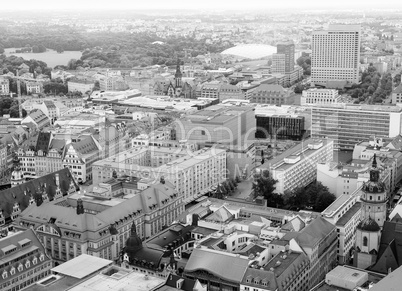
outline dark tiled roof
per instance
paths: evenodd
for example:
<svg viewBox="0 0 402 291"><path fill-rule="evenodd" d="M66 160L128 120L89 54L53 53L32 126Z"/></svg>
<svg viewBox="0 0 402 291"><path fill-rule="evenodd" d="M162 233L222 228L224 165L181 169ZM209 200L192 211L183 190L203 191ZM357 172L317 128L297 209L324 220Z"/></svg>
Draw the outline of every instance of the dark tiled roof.
<svg viewBox="0 0 402 291"><path fill-rule="evenodd" d="M68 192L69 187L72 180L72 176L68 168L63 169L58 171L38 178L0 192L0 208L3 212L6 219L10 218L10 215L12 211L12 208L15 202L19 203L21 211L28 207L29 203L30 195L34 195L38 190L38 188L42 189L44 188L50 199L54 199L53 198L56 192L56 182L55 175L59 173L60 189L63 194Z"/></svg>
<svg viewBox="0 0 402 291"><path fill-rule="evenodd" d="M394 270L395 268L395 264L397 264L396 268L402 265L402 224L400 223L390 221L386 221L384 224L381 236L380 245L377 258L377 261L372 270L382 273L387 273L390 266Z"/></svg>
<svg viewBox="0 0 402 291"><path fill-rule="evenodd" d="M361 206L361 202L356 202L341 218L337 221L336 225L339 226L343 226L360 210Z"/></svg>
<svg viewBox="0 0 402 291"><path fill-rule="evenodd" d="M205 270L210 273L219 278L233 282L239 283L243 280L244 275L248 268L249 260L245 258L235 256L235 255L209 250L195 248L188 261L185 267L185 272L188 273Z"/></svg>
<svg viewBox="0 0 402 291"><path fill-rule="evenodd" d="M5 282L9 282L22 274L18 270L18 266L22 264L24 272L37 268L40 262L40 254L44 254L45 262L50 260L46 254L44 248L35 234L33 230L29 229L27 230L5 238L0 241L0 250L7 247L13 245L18 249L7 256L1 250L0 253L0 265L4 266L3 263L9 261L12 263L0 269L0 274L2 274L4 270L8 272L8 276L4 279L0 275L0 286ZM27 254L31 253L36 250L39 250L39 254L32 254L27 256ZM12 276L10 270L13 266L16 271ZM33 258L36 257L38 264L33 264ZM28 269L26 264L27 260L30 263ZM23 246L25 242L28 245ZM22 259L19 259L23 256L26 256Z"/></svg>
<svg viewBox="0 0 402 291"><path fill-rule="evenodd" d="M39 132L36 145L36 152L40 150L44 152L47 152L48 150L49 144L51 137L51 133L49 132Z"/></svg>
<svg viewBox="0 0 402 291"><path fill-rule="evenodd" d="M177 283L181 278L183 281L182 287L178 290L190 291L193 291L193 289L196 283L196 281L191 279L185 278L172 274L170 274L167 279L165 285L170 287L177 288L176 282Z"/></svg>
<svg viewBox="0 0 402 291"><path fill-rule="evenodd" d="M88 137L78 142L72 144L75 150L81 154L87 154L99 150L97 146L92 137Z"/></svg>
<svg viewBox="0 0 402 291"><path fill-rule="evenodd" d="M365 219L358 224L357 228L361 230L366 231L375 232L380 231L380 228L376 221L374 220L370 217L369 217Z"/></svg>

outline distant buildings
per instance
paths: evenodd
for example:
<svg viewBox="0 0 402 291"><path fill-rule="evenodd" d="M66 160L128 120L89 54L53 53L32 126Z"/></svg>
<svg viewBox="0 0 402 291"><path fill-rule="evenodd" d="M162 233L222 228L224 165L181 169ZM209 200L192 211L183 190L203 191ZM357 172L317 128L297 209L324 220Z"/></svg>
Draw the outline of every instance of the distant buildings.
<svg viewBox="0 0 402 291"><path fill-rule="evenodd" d="M0 76L0 95L8 95L10 91L9 88L9 80L6 78L1 78Z"/></svg>
<svg viewBox="0 0 402 291"><path fill-rule="evenodd" d="M340 99L340 97L338 93L338 90L334 89L320 89L315 88L311 89L305 90L302 92L301 101L301 105L316 104L332 104L339 103Z"/></svg>
<svg viewBox="0 0 402 291"><path fill-rule="evenodd" d="M69 93L70 92L82 92L80 93L85 94L88 92L92 92L94 86L94 82L93 81L77 79L70 79L67 83Z"/></svg>
<svg viewBox="0 0 402 291"><path fill-rule="evenodd" d="M262 84L255 89L251 94L250 102L253 103L265 104L278 105L278 106L282 105L286 105L293 104L294 100L294 93L292 90L286 89L279 85L266 84Z"/></svg>
<svg viewBox="0 0 402 291"><path fill-rule="evenodd" d="M334 140L334 148L337 150L352 150L355 144L361 141L369 140L372 136L383 137L394 137L400 134L401 130L402 113L402 109L398 107L369 105L334 105L323 105L312 108L312 119L311 136L314 138L328 138Z"/></svg>
<svg viewBox="0 0 402 291"><path fill-rule="evenodd" d="M28 94L38 94L42 92L42 87L41 83L33 81L27 81L26 84L26 89Z"/></svg>
<svg viewBox="0 0 402 291"><path fill-rule="evenodd" d="M313 84L326 86L328 81L338 81L342 80L351 83L359 83L360 45L361 26L345 25L330 25L328 30L318 31L314 31L312 35L311 71L311 80Z"/></svg>
<svg viewBox="0 0 402 291"><path fill-rule="evenodd" d="M316 164L320 162L331 161L333 156L333 141L328 139L319 140L315 139L308 139L303 141L294 147L286 151L272 160L270 160L264 165L260 166L259 171L261 171L267 168L272 176L272 178L278 181L276 184L276 192L282 194L288 191L292 191L299 187L305 187L316 179Z"/></svg>
<svg viewBox="0 0 402 291"><path fill-rule="evenodd" d="M283 114L285 115L256 115L256 123L257 127L255 135L256 138L271 138L281 140L288 140L286 139L295 140L302 140L305 133L305 120L304 116L298 116Z"/></svg>

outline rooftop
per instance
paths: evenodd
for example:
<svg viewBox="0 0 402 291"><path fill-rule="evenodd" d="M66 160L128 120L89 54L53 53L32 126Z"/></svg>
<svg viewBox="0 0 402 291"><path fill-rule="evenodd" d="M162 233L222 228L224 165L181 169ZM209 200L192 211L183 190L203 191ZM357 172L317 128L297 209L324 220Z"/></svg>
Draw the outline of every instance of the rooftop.
<svg viewBox="0 0 402 291"><path fill-rule="evenodd" d="M93 256L85 254L81 254L81 255L51 269L51 271L59 274L76 278L81 279L112 264L112 261Z"/></svg>
<svg viewBox="0 0 402 291"><path fill-rule="evenodd" d="M339 226L344 226L359 210L360 212L361 206L361 202L356 202L337 222L336 225Z"/></svg>
<svg viewBox="0 0 402 291"><path fill-rule="evenodd" d="M151 290L156 287L161 286L165 283L165 279L160 277L156 277L142 273L114 266L104 272L100 273L78 284L69 290L72 291L119 291L123 290L138 291L147 291Z"/></svg>

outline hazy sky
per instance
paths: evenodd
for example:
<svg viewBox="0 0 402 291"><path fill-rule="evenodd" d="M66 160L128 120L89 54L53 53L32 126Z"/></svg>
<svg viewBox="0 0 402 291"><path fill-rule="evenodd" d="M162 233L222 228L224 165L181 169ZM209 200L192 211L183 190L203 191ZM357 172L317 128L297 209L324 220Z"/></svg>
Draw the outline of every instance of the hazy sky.
<svg viewBox="0 0 402 291"><path fill-rule="evenodd" d="M402 0L384 0L380 1L376 0L301 0L184 0L89 0L66 0L62 1L52 0L19 0L15 1L1 0L1 10L39 10L72 9L76 10L101 9L135 10L152 9L192 9L219 10L223 9L232 10L262 10L300 8L313 9L324 9L326 8L343 10L349 8L354 9L358 8L365 9L373 8L396 9L402 9Z"/></svg>

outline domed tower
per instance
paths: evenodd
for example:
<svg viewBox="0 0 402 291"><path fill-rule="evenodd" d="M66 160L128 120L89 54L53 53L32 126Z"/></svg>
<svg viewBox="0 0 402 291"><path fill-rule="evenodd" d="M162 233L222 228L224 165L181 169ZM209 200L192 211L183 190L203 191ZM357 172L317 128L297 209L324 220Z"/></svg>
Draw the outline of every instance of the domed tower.
<svg viewBox="0 0 402 291"><path fill-rule="evenodd" d="M377 222L373 220L369 215L367 218L361 221L357 227L356 236L356 243L354 261L354 266L360 268L365 269L369 267L375 263L377 259L377 255L379 248L380 243L381 229Z"/></svg>
<svg viewBox="0 0 402 291"><path fill-rule="evenodd" d="M131 262L135 256L136 253L143 248L142 242L137 233L136 226L134 222L133 223L131 227L131 232L130 237L126 240L126 244L124 250L124 252L129 258Z"/></svg>
<svg viewBox="0 0 402 291"><path fill-rule="evenodd" d="M24 183L25 181L25 179L20 165L20 161L17 155L16 153L13 159L13 170L11 176L10 183L11 181L11 187L15 187L16 186Z"/></svg>
<svg viewBox="0 0 402 291"><path fill-rule="evenodd" d="M360 198L362 205L362 222L370 218L376 222L380 228L382 228L386 219L386 213L387 209L386 206L388 197L387 196L387 191L384 183L379 180L379 171L377 167L376 155L374 154L372 165L372 167L370 170L370 180L364 183L362 187L362 192Z"/></svg>

